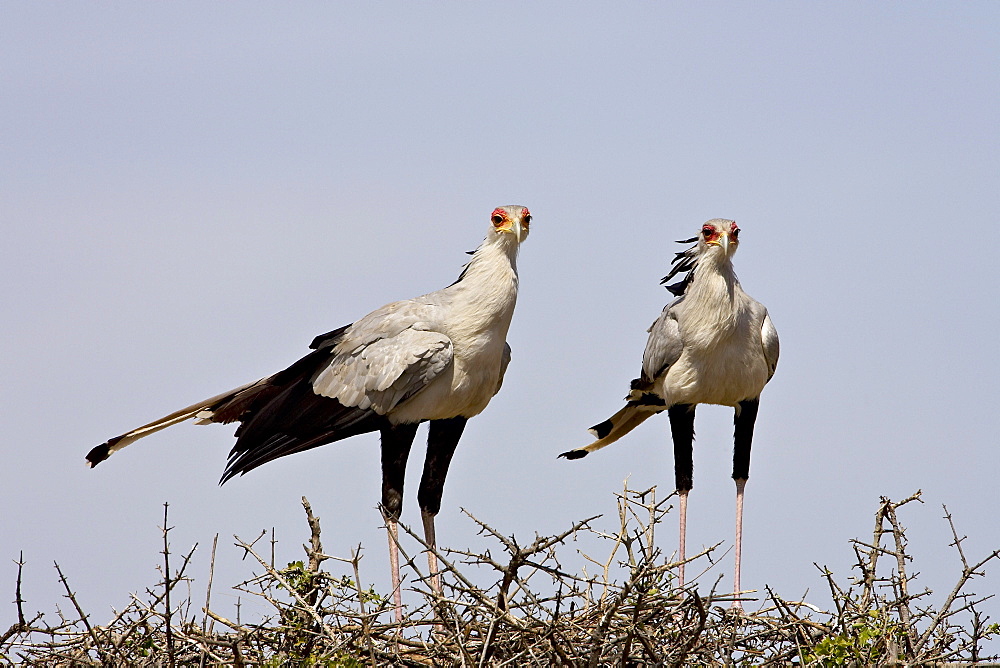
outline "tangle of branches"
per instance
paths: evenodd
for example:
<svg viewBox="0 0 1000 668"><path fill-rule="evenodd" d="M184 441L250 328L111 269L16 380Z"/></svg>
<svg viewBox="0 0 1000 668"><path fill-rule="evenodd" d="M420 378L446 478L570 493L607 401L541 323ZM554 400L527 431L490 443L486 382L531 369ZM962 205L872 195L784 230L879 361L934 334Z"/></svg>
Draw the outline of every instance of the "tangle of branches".
<svg viewBox="0 0 1000 668"><path fill-rule="evenodd" d="M655 489L636 491L626 487L616 498L616 518L582 520L562 532L523 543L466 513L493 547L485 550L443 550L439 555L445 592L435 597L414 558L404 555L412 587L420 601L400 624L392 622L392 595L362 585L359 550L344 559L323 553L320 523L306 499L302 499L310 532L304 559L279 568L251 542L236 539L236 546L256 564L256 575L234 587L241 595L261 599L272 612L253 624L227 618L212 610L210 573L203 603L194 601L187 572L194 550L178 558L169 549L166 505L164 511L161 580L105 623L97 624L85 613L57 563L56 569L71 611L27 616L21 590L22 559L18 564L15 605L18 621L0 636L0 664L42 666L272 666L295 665L354 666L674 666L714 664L767 666L906 665L983 661L982 644L999 631L977 608L985 599L967 591L968 585L1000 551L970 561L947 508L959 573L953 589L934 605L929 589L916 591L905 532L896 511L921 497L919 492L899 502L880 499L871 541L853 540L856 576L841 584L827 568L818 568L832 595L833 610L825 611L809 603L785 600L769 589L758 598L759 610L746 612L729 606L739 595L700 591L700 578L682 589L676 586L673 563L656 547L655 531L669 509L670 497L657 501ZM597 540L602 556L583 555L586 565L576 573L563 567L558 552L583 533ZM689 559L689 571L711 560L716 545Z"/></svg>

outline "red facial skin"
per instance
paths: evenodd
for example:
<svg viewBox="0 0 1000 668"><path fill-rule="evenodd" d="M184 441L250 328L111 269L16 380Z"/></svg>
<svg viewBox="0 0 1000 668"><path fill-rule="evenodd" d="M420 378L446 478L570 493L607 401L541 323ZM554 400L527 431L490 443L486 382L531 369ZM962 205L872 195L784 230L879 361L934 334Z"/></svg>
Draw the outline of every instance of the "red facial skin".
<svg viewBox="0 0 1000 668"><path fill-rule="evenodd" d="M499 229L504 223L509 221L509 217L507 213L504 209L497 207L490 216L494 226ZM531 215L529 209L525 208L522 215L522 227L527 228L530 222Z"/></svg>
<svg viewBox="0 0 1000 668"><path fill-rule="evenodd" d="M707 243L717 240L721 234L721 231L716 227L709 225L705 225L702 229L702 235L706 243ZM731 243L738 243L739 228L734 221L731 225L729 235Z"/></svg>
<svg viewBox="0 0 1000 668"><path fill-rule="evenodd" d="M491 215L491 219L493 223L494 227L500 228L508 219L508 215L504 209L497 207Z"/></svg>

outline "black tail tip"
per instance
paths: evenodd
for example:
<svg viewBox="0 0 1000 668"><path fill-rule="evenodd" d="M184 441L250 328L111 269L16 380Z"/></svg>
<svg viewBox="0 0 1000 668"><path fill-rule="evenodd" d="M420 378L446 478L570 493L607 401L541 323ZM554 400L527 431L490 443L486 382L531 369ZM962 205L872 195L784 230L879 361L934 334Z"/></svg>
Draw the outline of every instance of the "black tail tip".
<svg viewBox="0 0 1000 668"><path fill-rule="evenodd" d="M608 419L590 428L590 432L599 439L602 439L608 436L613 429L614 425L610 419Z"/></svg>
<svg viewBox="0 0 1000 668"><path fill-rule="evenodd" d="M87 465L91 468L95 467L100 463L108 458L110 454L109 450L110 442L107 442L93 448L86 456Z"/></svg>
<svg viewBox="0 0 1000 668"><path fill-rule="evenodd" d="M562 453L557 457L561 458L565 458L569 460L581 459L589 454L588 451L581 449L575 449Z"/></svg>

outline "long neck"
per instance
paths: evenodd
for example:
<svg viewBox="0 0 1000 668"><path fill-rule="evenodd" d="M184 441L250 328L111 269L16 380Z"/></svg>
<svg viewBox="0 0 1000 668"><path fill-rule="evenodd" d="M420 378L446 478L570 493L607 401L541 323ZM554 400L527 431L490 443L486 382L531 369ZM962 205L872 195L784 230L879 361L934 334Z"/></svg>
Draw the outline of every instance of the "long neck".
<svg viewBox="0 0 1000 668"><path fill-rule="evenodd" d="M684 311L687 317L695 319L704 331L715 331L721 334L738 326L745 308L747 299L737 279L731 260L720 253L711 253L700 259L694 271L694 276L684 296Z"/></svg>
<svg viewBox="0 0 1000 668"><path fill-rule="evenodd" d="M516 261L519 248L518 241L509 234L490 233L473 253L469 262L463 270L456 284L463 282L472 275L496 270L496 265L506 265L513 271L516 281Z"/></svg>
<svg viewBox="0 0 1000 668"><path fill-rule="evenodd" d="M518 284L516 265L518 244L511 234L491 234L477 249L457 282L447 289L453 296L455 306L466 314L469 327L476 329L489 329L500 324L505 336L515 306Z"/></svg>
<svg viewBox="0 0 1000 668"><path fill-rule="evenodd" d="M720 252L705 254L699 261L694 270L694 275L685 297L697 301L705 300L733 302L740 287L731 260Z"/></svg>

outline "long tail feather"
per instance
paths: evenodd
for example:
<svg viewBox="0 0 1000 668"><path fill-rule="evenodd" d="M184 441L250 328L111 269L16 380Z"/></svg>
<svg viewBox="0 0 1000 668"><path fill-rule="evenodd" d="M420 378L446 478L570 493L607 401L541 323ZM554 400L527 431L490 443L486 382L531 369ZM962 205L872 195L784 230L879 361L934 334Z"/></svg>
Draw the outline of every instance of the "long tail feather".
<svg viewBox="0 0 1000 668"><path fill-rule="evenodd" d="M89 466L94 467L115 453L139 439L178 423L194 418L200 424L222 421L214 418L215 409L227 405L242 394L258 385L262 381L256 381L210 398L179 410L166 416L121 435L110 439L106 442L93 448L86 457Z"/></svg>
<svg viewBox="0 0 1000 668"><path fill-rule="evenodd" d="M565 452L558 456L569 459L578 459L615 442L631 431L644 421L653 415L664 410L665 407L631 402L610 418L596 425L589 430L598 440L585 447Z"/></svg>

